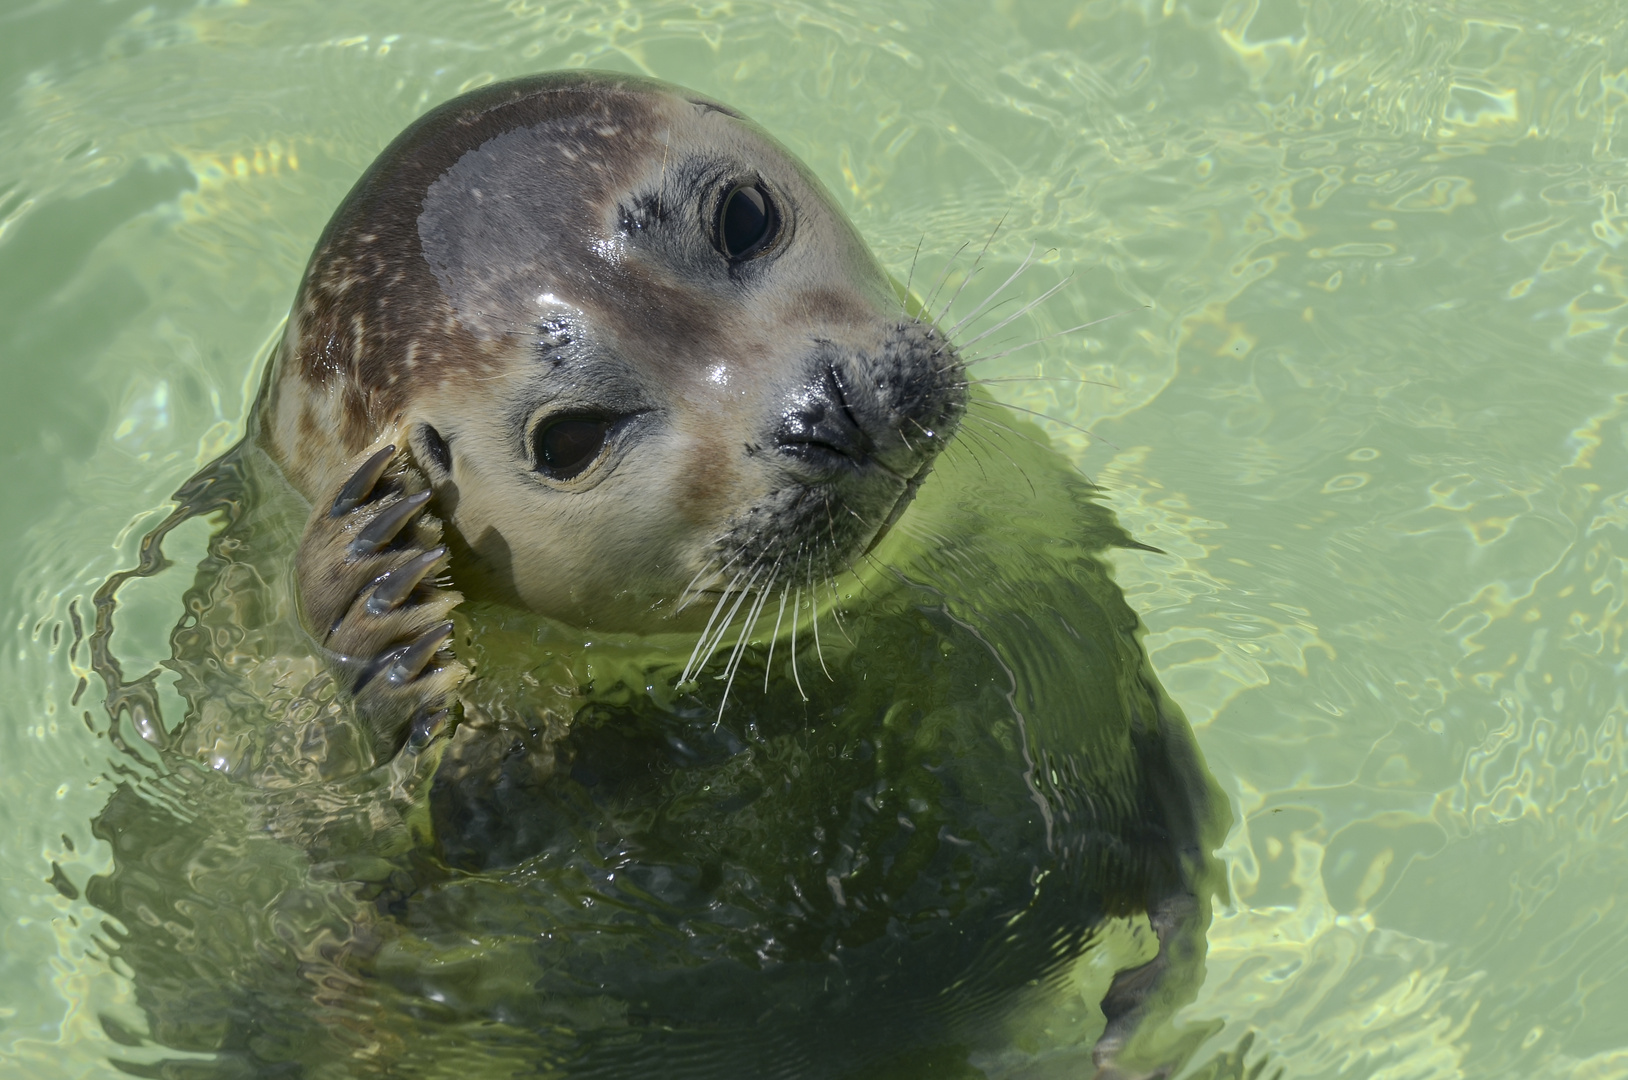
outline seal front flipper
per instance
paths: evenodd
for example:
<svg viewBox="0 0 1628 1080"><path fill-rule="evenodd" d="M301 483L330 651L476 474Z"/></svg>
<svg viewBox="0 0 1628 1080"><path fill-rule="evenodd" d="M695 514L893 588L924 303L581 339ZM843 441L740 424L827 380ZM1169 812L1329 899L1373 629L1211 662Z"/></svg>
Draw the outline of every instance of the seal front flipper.
<svg viewBox="0 0 1628 1080"><path fill-rule="evenodd" d="M448 563L441 522L425 509L432 496L427 479L394 443L369 452L353 463L342 485L314 503L295 561L301 617L373 738L375 753L387 758L404 745L423 746L445 727L452 694L468 672L451 654L449 613L462 599L461 594L436 582Z"/></svg>

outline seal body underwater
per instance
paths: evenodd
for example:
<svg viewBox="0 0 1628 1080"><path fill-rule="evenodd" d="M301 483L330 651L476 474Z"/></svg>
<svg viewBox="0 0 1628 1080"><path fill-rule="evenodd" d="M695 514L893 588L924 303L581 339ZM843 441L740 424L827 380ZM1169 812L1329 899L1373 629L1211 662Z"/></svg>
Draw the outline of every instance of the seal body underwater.
<svg viewBox="0 0 1628 1080"><path fill-rule="evenodd" d="M1148 1033L1197 987L1224 812L1185 723L1158 687L1102 552L1131 543L1066 462L1022 439L981 457L955 436L979 405L954 344L896 288L819 183L794 157L728 107L650 80L572 71L495 84L446 103L412 124L363 175L319 240L242 445L203 478L253 471L306 513L285 583L333 686L324 709L351 718L367 768L424 773L410 872L368 895L393 926L367 950L369 975L406 1001L517 1031L572 1033L536 1052L565 1074L618 1076L659 1061L664 1075L883 1076L935 1061L951 1076L1009 1036L1015 1004L1078 969L1110 921L1145 915L1152 939L1103 992L1099 1076L1164 1075L1190 1044ZM427 942L476 935L486 969L524 969L520 987L447 990L444 958L418 963ZM193 594L210 596L258 540L243 516L224 530ZM241 614L244 604L199 600L188 627Z"/></svg>

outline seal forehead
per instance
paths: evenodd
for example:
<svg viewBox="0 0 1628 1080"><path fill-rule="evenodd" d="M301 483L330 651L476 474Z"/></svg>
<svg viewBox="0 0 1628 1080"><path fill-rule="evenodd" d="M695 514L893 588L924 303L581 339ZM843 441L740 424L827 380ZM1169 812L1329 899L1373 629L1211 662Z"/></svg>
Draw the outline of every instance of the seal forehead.
<svg viewBox="0 0 1628 1080"><path fill-rule="evenodd" d="M463 329L483 341L532 336L541 322L569 308L591 320L601 341L665 379L692 378L720 359L766 355L763 337L785 338L795 324L862 323L874 317L874 298L839 294L878 275L861 242L805 169L771 139L726 108L671 93L638 88L585 95L540 117L515 116L516 123L469 147L427 186L415 224L423 262ZM771 185L789 237L806 224L793 254L734 272L713 245L710 230L722 192L741 182Z"/></svg>
<svg viewBox="0 0 1628 1080"><path fill-rule="evenodd" d="M653 131L661 121L659 100L648 94L602 94L582 103L582 110L506 130L466 152L428 187L416 225L424 257L442 290L470 330L488 337L524 330L521 313L536 310L537 295L568 281L590 283L596 265L614 257L602 225L632 177L642 177L655 144Z"/></svg>
<svg viewBox="0 0 1628 1080"><path fill-rule="evenodd" d="M547 146L537 129L545 129L571 154L599 141L599 164L614 169L610 154L636 154L654 112L699 109L666 86L638 78L565 71L495 84L431 109L400 134L362 175L319 238L294 307L275 389L264 409L269 420L281 411L291 417L318 398L323 419L347 452L357 450L426 388L462 373L482 373L501 362L500 325L480 329L481 293L494 283L479 275L462 274L470 304L456 304L425 255L419 223L429 191L472 152L513 133ZM548 254L502 234L485 240L497 244L492 267L530 266ZM444 272L489 261L473 242L451 249L443 241L438 256ZM276 450L285 462L300 463L318 453L315 445L294 438L290 427ZM556 169L575 164L561 153L530 160L532 172ZM578 188L599 171L585 160L575 173ZM547 199L528 208L532 215L547 209ZM455 238L450 225L438 239Z"/></svg>

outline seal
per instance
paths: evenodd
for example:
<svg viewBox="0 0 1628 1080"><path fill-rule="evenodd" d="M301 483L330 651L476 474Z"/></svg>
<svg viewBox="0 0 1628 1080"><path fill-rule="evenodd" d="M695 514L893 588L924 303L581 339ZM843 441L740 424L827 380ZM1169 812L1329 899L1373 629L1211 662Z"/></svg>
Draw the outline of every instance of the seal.
<svg viewBox="0 0 1628 1080"><path fill-rule="evenodd" d="M1222 806L1181 715L1160 690L1101 552L1133 545L1083 480L1031 430L981 456L963 432L982 405L956 347L913 296L890 280L820 183L788 152L730 107L649 79L569 71L495 84L448 102L411 124L361 177L318 241L241 446L193 480L143 553L186 516L226 512L174 640L190 715L174 745L232 772L222 700L277 703L256 769L293 769L261 831L295 841L351 891L300 910L373 904L294 949L292 962L370 1004L317 995L316 1024L368 1014L373 1045L421 1045L429 1012L523 1043L568 1075L622 1075L658 1059L670 1075L887 1076L925 1061L959 1075L1006 1044L1015 1014L1078 975L1125 920L1144 919L1102 991L1094 1067L1101 1078L1164 1075L1193 1045L1160 1026L1200 980ZM275 617L290 592L325 680L311 674ZM183 834L225 865L235 848L190 826L162 832L167 866ZM362 733L350 775L335 763L350 720ZM220 1045L295 1046L303 1040L226 1035ZM304 516L291 561L278 514ZM267 651L245 673L245 622ZM369 849L390 809L409 823ZM476 942L479 962L439 951Z"/></svg>
<svg viewBox="0 0 1628 1080"><path fill-rule="evenodd" d="M261 443L302 494L335 512L314 517L302 548L301 596L311 628L364 673L390 655L384 683L424 682L415 692L433 702L460 671L444 666L419 673L449 629L440 621L451 603L406 604L414 584L441 569L433 524L384 549L426 503L444 509L459 585L586 628L620 630L684 629L687 591L741 578L766 595L793 575L821 577L850 564L906 505L964 410L966 382L954 351L930 322L903 317L891 283L850 224L797 159L726 106L646 81L570 74L498 84L429 112L386 150L356 186L316 247L260 409ZM429 493L393 486L382 499L366 499L392 456L369 450L390 439L409 447ZM689 603L692 630L709 606Z"/></svg>

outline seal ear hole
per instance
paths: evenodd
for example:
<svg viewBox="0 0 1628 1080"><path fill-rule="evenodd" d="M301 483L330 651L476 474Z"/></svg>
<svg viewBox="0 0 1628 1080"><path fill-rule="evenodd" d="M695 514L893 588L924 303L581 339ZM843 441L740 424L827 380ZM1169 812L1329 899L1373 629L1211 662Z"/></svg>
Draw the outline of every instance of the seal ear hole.
<svg viewBox="0 0 1628 1080"><path fill-rule="evenodd" d="M732 261L740 261L759 253L770 245L778 233L779 215L774 202L760 185L737 185L727 192L720 204L717 226L716 244L721 252Z"/></svg>
<svg viewBox="0 0 1628 1080"><path fill-rule="evenodd" d="M421 450L421 455L429 465L445 475L451 475L451 454L446 441L437 430L428 424L419 424L417 430L418 440Z"/></svg>
<svg viewBox="0 0 1628 1080"><path fill-rule="evenodd" d="M567 480L581 473L598 458L604 447L612 425L611 421L602 417L582 416L565 416L540 424L533 435L534 461L538 470L555 479Z"/></svg>

